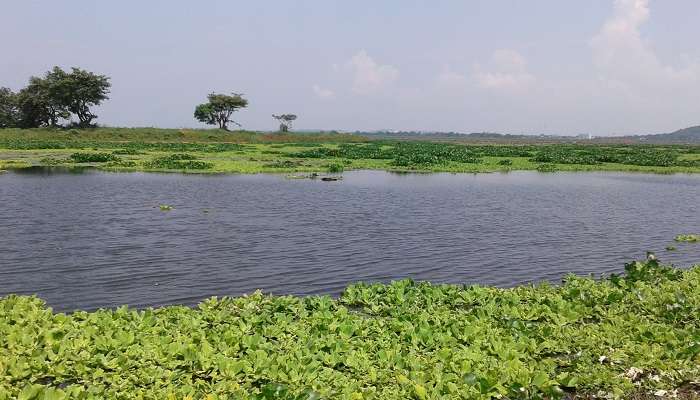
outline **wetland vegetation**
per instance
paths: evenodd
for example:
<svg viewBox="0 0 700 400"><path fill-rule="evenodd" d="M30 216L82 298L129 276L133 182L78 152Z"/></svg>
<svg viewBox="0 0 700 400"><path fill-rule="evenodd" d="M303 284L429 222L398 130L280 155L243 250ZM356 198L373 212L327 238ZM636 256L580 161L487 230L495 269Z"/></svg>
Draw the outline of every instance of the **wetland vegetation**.
<svg viewBox="0 0 700 400"><path fill-rule="evenodd" d="M258 292L240 298L210 298L195 308L176 306L139 310L125 308L66 314L55 313L39 298L10 295L0 301L0 399L165 399L462 399L653 398L666 395L690 398L697 392L700 373L700 267L679 271L651 259L626 265L626 274L599 280L568 275L561 285L544 284L506 289L478 286L440 285L404 280L386 284L356 284L348 287L338 299L327 297L268 296Z"/></svg>
<svg viewBox="0 0 700 400"><path fill-rule="evenodd" d="M632 171L666 173L685 172L700 172L700 146L668 145L514 144L467 144L452 142L403 141L372 140L358 135L331 133L302 134L282 133L230 132L217 130L98 128L85 130L35 129L31 130L9 129L0 130L0 169L47 165L78 166L91 166L104 169L130 171L162 171L255 173L264 172L274 173L340 171L357 169L432 172L487 172L517 170L535 170L543 172L568 171Z"/></svg>

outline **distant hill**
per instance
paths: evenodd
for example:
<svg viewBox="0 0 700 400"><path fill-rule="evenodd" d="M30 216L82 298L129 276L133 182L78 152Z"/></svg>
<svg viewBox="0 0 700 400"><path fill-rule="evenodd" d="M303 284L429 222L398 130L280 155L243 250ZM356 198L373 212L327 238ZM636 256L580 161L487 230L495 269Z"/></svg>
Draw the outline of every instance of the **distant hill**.
<svg viewBox="0 0 700 400"><path fill-rule="evenodd" d="M672 144L691 144L700 145L700 126L693 126L670 133L643 135L611 136L591 137L584 135L575 136L506 134L487 132L476 133L442 132L400 131L357 131L353 133L376 139L393 139L418 140L474 142L521 143L607 143Z"/></svg>
<svg viewBox="0 0 700 400"><path fill-rule="evenodd" d="M512 143L516 142L539 143L564 142L571 142L581 139L569 136L570 137L551 135L534 135L512 134L505 134L489 132L468 133L450 132L435 132L413 131L357 131L352 133L375 139L392 139L415 140L474 142L489 142Z"/></svg>
<svg viewBox="0 0 700 400"><path fill-rule="evenodd" d="M700 126L695 126L663 134L640 135L617 137L616 139L628 140L641 143L662 144L700 144Z"/></svg>

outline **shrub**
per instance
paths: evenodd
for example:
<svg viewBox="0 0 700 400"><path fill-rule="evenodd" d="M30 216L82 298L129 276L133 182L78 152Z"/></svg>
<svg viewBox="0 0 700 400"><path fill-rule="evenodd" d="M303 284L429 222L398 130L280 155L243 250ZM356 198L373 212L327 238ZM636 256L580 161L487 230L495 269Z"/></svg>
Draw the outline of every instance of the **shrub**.
<svg viewBox="0 0 700 400"><path fill-rule="evenodd" d="M120 159L113 154L107 153L86 153L78 152L70 155L70 157L74 162L79 163L86 163L101 162L116 161Z"/></svg>

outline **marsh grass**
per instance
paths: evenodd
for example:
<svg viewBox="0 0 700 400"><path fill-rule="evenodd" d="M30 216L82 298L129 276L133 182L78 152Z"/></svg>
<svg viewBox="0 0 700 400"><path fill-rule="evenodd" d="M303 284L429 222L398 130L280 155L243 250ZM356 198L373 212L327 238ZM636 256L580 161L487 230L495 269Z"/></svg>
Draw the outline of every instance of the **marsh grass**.
<svg viewBox="0 0 700 400"><path fill-rule="evenodd" d="M0 162L10 168L26 165L50 165L52 159L60 159L76 152L110 153L115 156L125 156L125 162L98 162L97 168L136 170L158 170L169 169L187 172L231 172L250 173L283 171L288 172L325 171L331 164L343 164L345 169L369 169L426 172L477 172L535 170L546 172L565 171L616 171L670 173L682 172L687 173L700 172L700 151L698 146L648 146L553 144L533 145L481 144L477 145L446 142L373 141L354 135L326 134L264 134L252 132L222 132L215 130L189 130L100 128L95 130L77 130L71 133L63 130L0 130ZM162 158L171 153L196 154L197 160L179 160ZM5 160L19 160L18 164L6 163Z"/></svg>

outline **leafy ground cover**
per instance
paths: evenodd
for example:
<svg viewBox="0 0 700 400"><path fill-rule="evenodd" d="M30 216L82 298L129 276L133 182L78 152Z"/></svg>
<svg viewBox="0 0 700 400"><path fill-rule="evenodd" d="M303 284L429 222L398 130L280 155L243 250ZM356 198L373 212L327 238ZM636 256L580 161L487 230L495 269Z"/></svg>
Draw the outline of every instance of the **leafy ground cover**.
<svg viewBox="0 0 700 400"><path fill-rule="evenodd" d="M364 169L447 172L485 172L519 170L535 170L543 172L570 171L632 171L665 173L684 172L700 172L700 147L686 146L544 144L507 145L503 144L466 144L453 142L401 141L373 141L357 135L329 134L265 134L250 132L225 132L214 130L200 130L101 128L93 130L26 130L8 129L0 130L0 169L41 165L88 166L116 170L173 171L207 173L235 172L240 173L275 172L321 172L341 166L343 170ZM196 160L173 160L167 158L174 153L196 155Z"/></svg>
<svg viewBox="0 0 700 400"><path fill-rule="evenodd" d="M358 284L348 287L340 298L318 297L267 296L259 292L240 298L210 298L195 308L177 306L140 310L121 307L115 310L79 311L67 315L54 312L39 298L10 295L0 301L0 399L320 399L466 399L645 398L672 397L693 398L700 388L700 266L682 272L650 260L627 264L625 274L601 280L570 276L560 285L543 284L505 289L479 286L437 285L406 280L385 284Z"/></svg>

